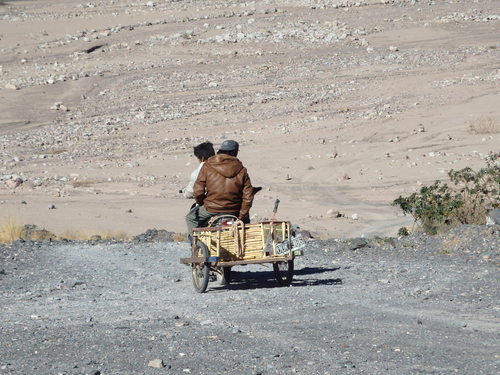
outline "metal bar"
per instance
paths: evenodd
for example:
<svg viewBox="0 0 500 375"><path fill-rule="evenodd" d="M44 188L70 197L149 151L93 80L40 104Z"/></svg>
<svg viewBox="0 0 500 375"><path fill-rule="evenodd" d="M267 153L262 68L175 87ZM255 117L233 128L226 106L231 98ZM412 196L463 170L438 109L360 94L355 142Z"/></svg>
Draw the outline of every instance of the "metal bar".
<svg viewBox="0 0 500 375"><path fill-rule="evenodd" d="M180 261L181 264L199 264L207 262L208 258L204 257L192 257L188 258L181 258Z"/></svg>
<svg viewBox="0 0 500 375"><path fill-rule="evenodd" d="M218 267L228 267L232 266L250 264L268 263L272 263L288 261L295 259L293 255L286 257L268 257L264 259L245 260L239 261L224 261L216 263L217 268Z"/></svg>

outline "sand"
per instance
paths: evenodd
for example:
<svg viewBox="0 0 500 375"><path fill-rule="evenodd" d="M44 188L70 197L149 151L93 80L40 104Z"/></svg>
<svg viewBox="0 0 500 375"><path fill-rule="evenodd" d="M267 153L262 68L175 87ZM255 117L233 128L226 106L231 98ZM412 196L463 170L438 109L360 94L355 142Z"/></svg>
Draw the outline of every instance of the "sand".
<svg viewBox="0 0 500 375"><path fill-rule="evenodd" d="M218 146L225 139L235 139L242 145L239 157L247 167L254 185L264 187L255 199L252 213L254 221L271 216L274 200L280 198L279 219L289 220L320 238L395 235L399 226L412 226L412 220L390 204L398 196L408 194L437 179L446 179L448 170L484 166L488 152L500 150L499 28L500 10L495 0L475 2L471 8L470 1L298 1L89 1L3 1L0 10L0 222L14 216L22 223L35 223L57 233L95 234L122 232L134 235L153 227L184 232L184 215L192 203L177 192L186 185L197 162L191 147L208 139Z"/></svg>

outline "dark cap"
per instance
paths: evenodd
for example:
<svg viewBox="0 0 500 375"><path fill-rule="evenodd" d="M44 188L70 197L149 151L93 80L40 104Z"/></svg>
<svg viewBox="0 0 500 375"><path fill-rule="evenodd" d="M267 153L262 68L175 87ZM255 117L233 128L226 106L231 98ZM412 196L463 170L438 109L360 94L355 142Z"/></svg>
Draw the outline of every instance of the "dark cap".
<svg viewBox="0 0 500 375"><path fill-rule="evenodd" d="M219 150L224 151L238 151L239 147L239 143L233 140L225 140L221 145L219 149Z"/></svg>

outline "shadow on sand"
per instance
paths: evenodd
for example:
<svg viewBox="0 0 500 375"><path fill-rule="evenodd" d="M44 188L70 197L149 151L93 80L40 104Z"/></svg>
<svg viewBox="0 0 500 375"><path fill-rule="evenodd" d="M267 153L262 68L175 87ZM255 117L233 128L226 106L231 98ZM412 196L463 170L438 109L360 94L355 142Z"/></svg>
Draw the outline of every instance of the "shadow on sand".
<svg viewBox="0 0 500 375"><path fill-rule="evenodd" d="M215 281L209 283L208 292L212 292L224 290L241 290L269 288L276 288L280 287L277 282L271 265L268 268L272 270L256 271L239 271L242 267L237 268L232 270L231 283L227 286L221 286ZM341 268L339 267L332 268L312 267L306 267L294 271L294 277L291 284L292 287L327 285L342 285L342 279L338 278L329 278L325 279L312 277L306 278L301 276L313 276L328 272L333 272Z"/></svg>

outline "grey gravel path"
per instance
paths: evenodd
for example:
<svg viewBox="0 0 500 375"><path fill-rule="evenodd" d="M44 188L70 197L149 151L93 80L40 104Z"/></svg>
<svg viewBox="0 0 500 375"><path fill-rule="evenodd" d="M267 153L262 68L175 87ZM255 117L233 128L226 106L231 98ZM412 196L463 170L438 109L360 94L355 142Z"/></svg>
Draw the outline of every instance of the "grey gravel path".
<svg viewBox="0 0 500 375"><path fill-rule="evenodd" d="M468 226L438 237L415 235L399 240L369 240L366 246L351 251L352 244L342 241L310 241L304 257L296 259L296 275L291 287L277 288L271 269L260 266L234 267L234 282L227 288L212 282L206 294L196 294L191 283L189 267L179 264L179 258L188 254L188 245L173 243L87 243L17 244L0 247L0 374L345 374L498 374L500 362L499 337L499 227ZM147 364L154 359L161 359L166 367L154 369Z"/></svg>

